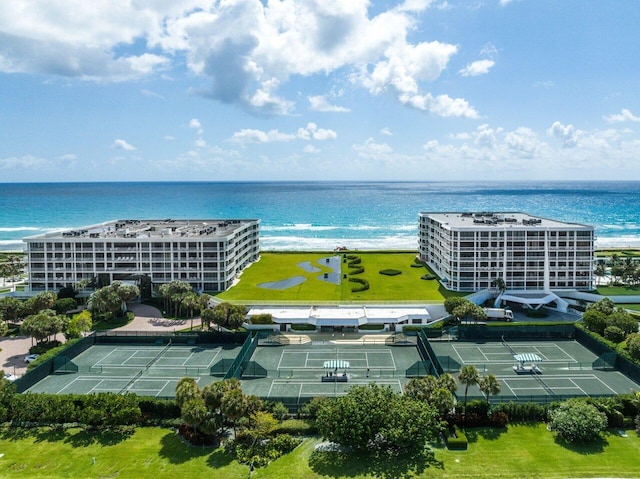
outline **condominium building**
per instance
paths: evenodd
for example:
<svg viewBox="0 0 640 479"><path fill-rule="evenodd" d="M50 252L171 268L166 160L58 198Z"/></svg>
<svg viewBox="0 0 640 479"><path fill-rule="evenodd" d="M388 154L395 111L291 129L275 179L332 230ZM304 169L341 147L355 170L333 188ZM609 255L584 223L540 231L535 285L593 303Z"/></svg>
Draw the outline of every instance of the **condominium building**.
<svg viewBox="0 0 640 479"><path fill-rule="evenodd" d="M569 289L588 290L593 289L594 251L594 227L585 225L569 223L517 213L462 213L456 212L434 213L424 212L419 215L419 255L440 277L446 288L455 291L474 291L492 287L493 280L502 279L506 288L512 290L526 290L549 291L553 289Z"/></svg>
<svg viewBox="0 0 640 479"><path fill-rule="evenodd" d="M118 220L71 230L48 233L24 238L26 244L29 286L32 291L57 290L67 285L74 285L83 280L96 279L99 286L109 284L115 280L128 280L146 276L156 285L178 280L190 283L194 289L201 291L222 291L228 288L243 268L259 258L259 220L170 220Z"/></svg>

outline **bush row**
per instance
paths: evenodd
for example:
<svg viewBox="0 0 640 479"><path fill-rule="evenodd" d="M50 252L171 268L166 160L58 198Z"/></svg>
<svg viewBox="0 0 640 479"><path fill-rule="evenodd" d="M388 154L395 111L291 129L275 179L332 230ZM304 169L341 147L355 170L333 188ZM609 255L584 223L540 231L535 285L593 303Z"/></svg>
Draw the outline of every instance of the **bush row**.
<svg viewBox="0 0 640 479"><path fill-rule="evenodd" d="M77 423L88 427L142 425L161 424L180 417L180 411L175 401L137 396L132 394L103 393L86 395L22 394L15 394L5 387L0 398L0 422L10 422L20 425L58 425L70 423Z"/></svg>
<svg viewBox="0 0 640 479"><path fill-rule="evenodd" d="M369 283L366 279L358 278L349 278L349 282L355 283L359 284L357 286L353 286L351 290L353 292L359 292L364 291L369 289Z"/></svg>

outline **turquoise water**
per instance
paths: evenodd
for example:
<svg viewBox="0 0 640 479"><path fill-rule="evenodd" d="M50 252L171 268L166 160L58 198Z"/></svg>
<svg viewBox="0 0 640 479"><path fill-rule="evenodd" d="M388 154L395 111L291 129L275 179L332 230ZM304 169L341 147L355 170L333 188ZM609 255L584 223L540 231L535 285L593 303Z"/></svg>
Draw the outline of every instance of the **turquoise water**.
<svg viewBox="0 0 640 479"><path fill-rule="evenodd" d="M149 183L86 183L0 184L0 249L21 249L22 237L61 228L76 227L117 219L144 218L184 218L205 219L228 218L259 218L261 222L261 247L266 250L332 249L338 246L362 249L417 249L417 216L420 211L520 211L549 218L595 225L598 246L640 246L640 182L357 182L333 182Z"/></svg>

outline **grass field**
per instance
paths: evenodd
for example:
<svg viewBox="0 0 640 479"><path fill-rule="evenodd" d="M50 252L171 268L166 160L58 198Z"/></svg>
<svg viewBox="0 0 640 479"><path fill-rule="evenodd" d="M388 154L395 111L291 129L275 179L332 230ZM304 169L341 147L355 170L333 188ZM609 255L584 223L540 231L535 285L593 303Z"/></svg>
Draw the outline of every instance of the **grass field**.
<svg viewBox="0 0 640 479"><path fill-rule="evenodd" d="M597 286L597 293L604 296L640 295L640 285L631 285L627 286Z"/></svg>
<svg viewBox="0 0 640 479"><path fill-rule="evenodd" d="M543 479L609 477L640 477L640 438L632 431L627 431L628 437L622 437L614 432L606 433L601 441L588 446L564 445L541 424L533 426L510 425L508 430L468 429L469 447L467 451L450 451L437 444L433 445L435 456L431 461L389 458L361 458L342 453L313 452L320 439L307 439L295 451L252 473L251 478L369 478L376 477L387 478L404 477L452 479L457 478L538 478ZM133 478L174 479L215 476L231 479L248 477L248 467L237 463L220 450L186 446L172 430L157 428L139 428L128 437L113 433L92 433L75 429L56 431L41 429L3 428L0 432L0 478L37 478L41 479L110 477Z"/></svg>
<svg viewBox="0 0 640 479"><path fill-rule="evenodd" d="M425 267L411 267L417 254L413 252L394 253L386 252L359 252L354 253L361 258L365 272L354 277L366 279L370 286L368 290L356 293L350 291L354 284L342 278L341 285L336 285L320 280L318 276L330 271L321 260L337 253L262 253L259 261L243 271L238 284L227 291L218 295L219 299L230 301L314 301L337 302L360 301L441 301L453 294L442 288L437 280L422 280L420 276L433 273ZM269 289L257 286L262 283L282 281L297 276L304 276L307 280L296 286L282 290ZM321 272L308 273L298 264L308 261ZM401 271L400 275L392 276L383 275L378 272L385 269L395 269ZM347 264L341 262L343 274L348 272Z"/></svg>

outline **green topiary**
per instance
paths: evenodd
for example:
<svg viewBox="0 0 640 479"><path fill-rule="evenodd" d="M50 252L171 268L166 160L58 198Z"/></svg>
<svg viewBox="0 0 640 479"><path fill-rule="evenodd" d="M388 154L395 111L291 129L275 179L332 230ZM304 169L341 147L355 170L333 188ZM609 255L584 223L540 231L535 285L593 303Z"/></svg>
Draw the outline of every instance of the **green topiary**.
<svg viewBox="0 0 640 479"><path fill-rule="evenodd" d="M398 275L402 273L401 271L394 269L382 269L384 270L380 270L379 273L388 276L394 276Z"/></svg>

